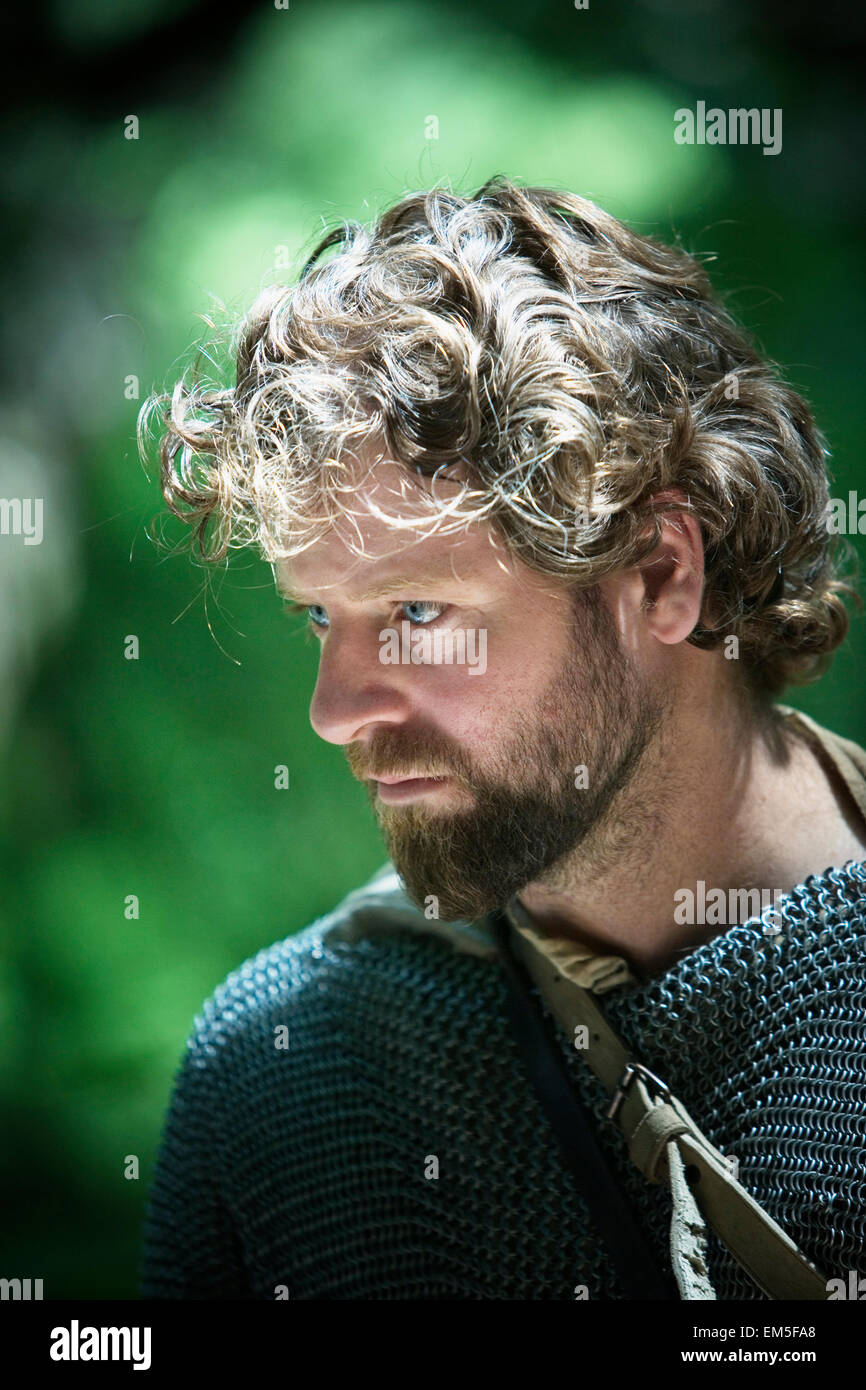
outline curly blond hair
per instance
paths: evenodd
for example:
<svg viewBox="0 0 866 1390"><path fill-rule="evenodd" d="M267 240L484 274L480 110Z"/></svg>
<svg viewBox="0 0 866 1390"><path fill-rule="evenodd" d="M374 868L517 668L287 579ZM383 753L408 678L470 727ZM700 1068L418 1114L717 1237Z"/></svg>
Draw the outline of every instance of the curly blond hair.
<svg viewBox="0 0 866 1390"><path fill-rule="evenodd" d="M410 474L444 478L461 465L459 497L429 502L431 527L447 531L487 518L513 554L539 571L572 579L580 589L645 558L659 541L661 512L681 503L651 503L660 490L680 488L701 527L705 550L704 609L689 642L708 649L734 633L750 688L764 697L819 676L848 629L841 593L855 591L835 573L827 524L826 447L807 406L725 310L696 258L632 231L584 197L495 177L468 198L441 187L406 195L367 226L346 220L322 238L293 286L273 286L260 295L234 336L237 384L226 390L193 377L146 401L139 417L139 447L157 410L165 428L160 444L163 495L170 510L193 528L191 537L204 561L225 559L229 549L255 543L269 561L297 554L353 509L358 477L346 464L361 446L376 442ZM340 252L317 264L325 250L340 245Z"/></svg>

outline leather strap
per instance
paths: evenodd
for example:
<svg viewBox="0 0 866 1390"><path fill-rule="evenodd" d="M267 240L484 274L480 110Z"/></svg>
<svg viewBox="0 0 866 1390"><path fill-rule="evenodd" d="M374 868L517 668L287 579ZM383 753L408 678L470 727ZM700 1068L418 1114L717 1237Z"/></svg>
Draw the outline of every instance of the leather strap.
<svg viewBox="0 0 866 1390"><path fill-rule="evenodd" d="M679 1295L660 1268L628 1200L598 1144L592 1120L575 1094L567 1068L547 1022L531 996L531 982L522 963L514 956L508 919L500 911L491 916L509 992L509 1020L523 1056L531 1080L544 1107L595 1226L613 1260L623 1289L629 1299L659 1300L675 1298Z"/></svg>
<svg viewBox="0 0 866 1390"><path fill-rule="evenodd" d="M666 1182L671 1188L674 1204L671 1240L675 1272L684 1297L715 1298L705 1272L705 1221L766 1296L779 1299L827 1300L826 1279L734 1177L724 1155L710 1143L683 1106L662 1081L633 1059L591 995L562 973L531 941L515 930L507 917L512 947L568 1037L574 1037L577 1026L587 1029L588 1045L581 1053L612 1099L609 1114L625 1136L632 1158L650 1183Z"/></svg>

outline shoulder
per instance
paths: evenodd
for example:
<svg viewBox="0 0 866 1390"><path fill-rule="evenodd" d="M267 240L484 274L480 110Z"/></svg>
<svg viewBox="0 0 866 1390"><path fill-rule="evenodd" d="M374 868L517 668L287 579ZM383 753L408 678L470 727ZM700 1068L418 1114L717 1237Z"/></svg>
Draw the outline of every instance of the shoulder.
<svg viewBox="0 0 866 1390"><path fill-rule="evenodd" d="M783 704L775 704L774 709L786 729L797 734L841 772L846 782L854 784L858 790L866 778L866 749L856 742L826 727L804 712Z"/></svg>
<svg viewBox="0 0 866 1390"><path fill-rule="evenodd" d="M796 776L796 799L800 806L801 837L805 848L823 858L826 864L840 865L851 859L861 863L866 857L866 751L857 743L832 731L800 711L781 705L776 707L783 726L801 744L803 764ZM804 761L811 758L811 766Z"/></svg>
<svg viewBox="0 0 866 1390"><path fill-rule="evenodd" d="M402 996L427 989L432 978L444 973L470 976L497 956L495 939L486 922L442 922L427 919L407 897L393 866L388 862L363 886L352 891L333 909L295 933L255 953L229 973L200 1008L187 1043L189 1067L213 1069L219 1058L265 1049L273 1057L279 1030L296 1028L309 1038L349 1027L375 1007L384 1009L397 991Z"/></svg>

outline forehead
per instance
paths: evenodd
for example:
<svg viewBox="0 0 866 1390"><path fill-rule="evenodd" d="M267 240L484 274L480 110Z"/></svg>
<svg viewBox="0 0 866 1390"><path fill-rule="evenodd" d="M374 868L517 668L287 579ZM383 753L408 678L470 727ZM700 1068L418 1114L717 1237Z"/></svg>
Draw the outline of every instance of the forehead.
<svg viewBox="0 0 866 1390"><path fill-rule="evenodd" d="M523 566L508 554L500 537L487 521L461 522L458 528L447 514L447 505L459 496L460 480L417 476L392 461L382 460L372 467L360 465L346 474L346 513L333 528L298 555L273 562L276 580L283 593L302 599L330 592L354 601L402 586L402 581L451 584L503 583ZM450 528L442 534L442 522Z"/></svg>

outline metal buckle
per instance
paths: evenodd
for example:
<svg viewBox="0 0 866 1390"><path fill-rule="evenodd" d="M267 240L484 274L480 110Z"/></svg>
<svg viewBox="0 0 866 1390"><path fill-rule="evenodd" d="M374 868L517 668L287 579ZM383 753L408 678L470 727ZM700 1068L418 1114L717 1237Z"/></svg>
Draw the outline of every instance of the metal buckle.
<svg viewBox="0 0 866 1390"><path fill-rule="evenodd" d="M670 1098L670 1092L666 1084L646 1067L640 1063L630 1061L626 1065L612 1098L611 1103L606 1113L606 1119L613 1121L635 1076L640 1075L650 1088L655 1088L654 1093L659 1095L664 1101Z"/></svg>

